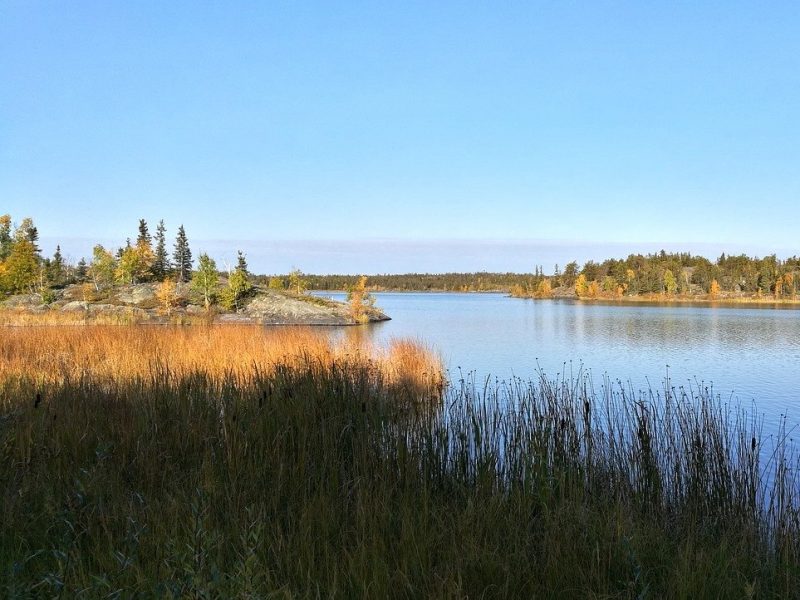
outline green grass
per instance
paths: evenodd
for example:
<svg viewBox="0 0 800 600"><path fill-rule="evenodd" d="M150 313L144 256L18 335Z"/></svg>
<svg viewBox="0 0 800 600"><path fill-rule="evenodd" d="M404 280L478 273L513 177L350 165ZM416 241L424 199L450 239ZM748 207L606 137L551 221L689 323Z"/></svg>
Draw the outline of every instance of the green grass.
<svg viewBox="0 0 800 600"><path fill-rule="evenodd" d="M798 488L790 448L778 443L769 465L758 462L767 452L758 420L718 402L708 391L665 390L638 394L607 382L595 392L587 379L511 383L487 390L464 381L448 389L440 405L420 404L366 368L311 365L213 378L201 372L178 377L156 367L148 378L102 383L86 378L39 388L33 380L7 379L0 388L0 596L15 597L315 598L319 597L554 598L692 598L791 597L800 587Z"/></svg>

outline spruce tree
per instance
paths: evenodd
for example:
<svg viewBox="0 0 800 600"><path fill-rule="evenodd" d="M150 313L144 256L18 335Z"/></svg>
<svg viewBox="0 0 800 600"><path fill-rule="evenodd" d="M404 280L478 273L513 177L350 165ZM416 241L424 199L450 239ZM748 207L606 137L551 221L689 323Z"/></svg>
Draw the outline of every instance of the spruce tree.
<svg viewBox="0 0 800 600"><path fill-rule="evenodd" d="M152 238L149 233L149 229L145 219L139 219L139 233L136 241L137 246L151 246Z"/></svg>
<svg viewBox="0 0 800 600"><path fill-rule="evenodd" d="M188 282L192 277L192 257L188 242L183 225L181 225L178 230L173 254L174 268L179 282Z"/></svg>
<svg viewBox="0 0 800 600"><path fill-rule="evenodd" d="M75 272L75 279L78 283L82 283L87 280L88 271L88 267L85 258L81 258L76 267Z"/></svg>
<svg viewBox="0 0 800 600"><path fill-rule="evenodd" d="M160 220L156 230L155 240L156 244L154 255L153 274L156 280L161 281L168 275L171 270L171 265L168 253L166 247L166 240L165 235L166 229L163 220Z"/></svg>
<svg viewBox="0 0 800 600"><path fill-rule="evenodd" d="M246 257L243 252L239 249L237 259L237 265L236 270L242 272L247 279L250 274L248 270L248 266L246 261Z"/></svg>
<svg viewBox="0 0 800 600"><path fill-rule="evenodd" d="M64 268L63 257L60 250L60 245L57 245L54 255L48 266L48 273L50 281L55 285L58 285L62 283L64 272Z"/></svg>
<svg viewBox="0 0 800 600"><path fill-rule="evenodd" d="M0 261L4 260L10 255L13 242L13 239L11 233L11 216L7 214L0 216Z"/></svg>

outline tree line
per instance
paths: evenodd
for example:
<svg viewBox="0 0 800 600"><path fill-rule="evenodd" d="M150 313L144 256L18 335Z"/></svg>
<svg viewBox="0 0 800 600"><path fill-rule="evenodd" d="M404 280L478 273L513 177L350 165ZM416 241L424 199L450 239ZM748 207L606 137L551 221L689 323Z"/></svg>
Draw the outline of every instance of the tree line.
<svg viewBox="0 0 800 600"><path fill-rule="evenodd" d="M774 254L761 258L744 255L721 255L715 261L688 253L669 253L663 251L651 254L632 254L624 259L607 259L601 262L589 261L582 266L573 261L564 266L563 272L557 264L552 275L545 275L538 266L528 281L512 288L513 295L546 297L559 289L573 290L577 297L610 297L655 295L684 296L709 295L713 297L721 295L764 297L770 295L777 299L796 297L800 273L800 259L796 256L781 260Z"/></svg>
<svg viewBox="0 0 800 600"><path fill-rule="evenodd" d="M74 266L65 260L58 245L52 257L44 257L38 245L39 233L31 218L27 217L14 227L10 214L0 216L0 294L39 293L46 301L53 290L72 284L83 284L99 292L114 285L159 282L158 296L167 308L176 299L178 285L187 284L201 296L207 308L213 303L220 302L226 308L238 308L241 301L252 289L245 255L239 250L236 267L228 274L227 285L219 292L220 277L216 262L205 253L199 254L196 271L191 248L183 225L179 226L172 248L168 247L165 222L160 220L153 236L145 219L139 220L137 237L133 243L129 237L125 245L115 250L107 248L100 244L95 245L89 263L82 257Z"/></svg>
<svg viewBox="0 0 800 600"><path fill-rule="evenodd" d="M781 260L774 254L763 257L723 254L714 261L689 253L669 253L663 251L651 254L631 254L625 259L610 258L601 262L587 261L581 266L575 260L561 268L556 264L551 275L545 275L542 266L535 266L533 273L416 273L369 276L372 290L481 292L485 291L503 291L522 296L548 297L560 290L582 297L614 297L656 294L672 295L725 294L795 298L800 280L800 259L796 256ZM179 226L174 242L169 249L164 221L159 221L153 237L145 219L140 219L136 239L115 250L95 244L90 263L83 258L74 265L65 261L59 245L52 257L43 257L38 245L39 233L31 218L24 218L16 227L8 214L0 216L0 294L41 293L73 283L91 283L97 292L110 285L169 281L176 284L188 283L199 276L193 287L201 292L207 306L216 301L219 273L215 262L206 254L200 254L195 271L193 255L183 225ZM256 282L274 289L291 290L300 296L306 289L327 290L350 290L360 284L360 275L313 275L294 270L286 276L251 276L244 254L239 250L236 268L228 275L228 284L235 291L222 293L219 299L228 306L236 306Z"/></svg>
<svg viewBox="0 0 800 600"><path fill-rule="evenodd" d="M526 285L530 280L532 274L476 272L477 273L446 273L438 274L422 273L369 275L370 288L375 290L476 292L497 291L509 291L513 285ZM360 276L339 274L329 275L304 274L308 287L315 290L334 291L346 290L350 287L357 284ZM270 278L263 277L264 282Z"/></svg>
<svg viewBox="0 0 800 600"><path fill-rule="evenodd" d="M179 226L172 253L167 250L166 228L162 219L157 226L155 237L151 236L147 222L140 218L138 233L135 243L128 239L125 246L113 251L100 244L95 245L90 263L82 257L75 266L64 260L59 244L52 257L44 257L38 245L39 235L38 230L30 217L26 217L18 225L13 226L10 214L0 215L0 291L8 294L41 292L49 288L56 288L75 283L91 282L97 290L108 285L158 281L173 277L178 283L191 281L193 261L191 249L183 226Z"/></svg>

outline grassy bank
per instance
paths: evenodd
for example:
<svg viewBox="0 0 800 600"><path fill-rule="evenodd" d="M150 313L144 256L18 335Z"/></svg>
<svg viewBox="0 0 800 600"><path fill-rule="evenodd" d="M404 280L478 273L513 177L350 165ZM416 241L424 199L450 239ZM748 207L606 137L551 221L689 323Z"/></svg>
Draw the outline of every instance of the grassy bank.
<svg viewBox="0 0 800 600"><path fill-rule="evenodd" d="M800 583L798 494L795 464L785 445L766 453L758 420L720 404L708 392L640 394L607 383L595 391L587 380L518 382L492 389L458 383L439 398L436 361L426 351L406 342L385 353L355 345L331 346L324 337L300 330L255 335L252 327L160 330L92 329L97 339L84 340L86 329L54 335L54 329L3 331L0 349L0 587L4 596L120 597L437 597L788 597Z"/></svg>

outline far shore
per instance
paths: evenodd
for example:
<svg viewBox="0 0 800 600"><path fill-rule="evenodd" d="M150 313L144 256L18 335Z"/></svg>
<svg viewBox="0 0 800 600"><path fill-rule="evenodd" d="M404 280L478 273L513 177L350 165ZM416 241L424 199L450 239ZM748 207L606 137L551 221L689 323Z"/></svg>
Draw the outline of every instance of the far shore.
<svg viewBox="0 0 800 600"><path fill-rule="evenodd" d="M509 297L530 300L564 300L585 303L592 303L609 305L632 304L701 306L716 306L725 308L748 307L787 309L800 309L800 298L784 298L723 296L712 298L705 296L673 296L653 294L648 296L592 297L584 297L561 295L556 295L545 297L531 295L527 296L521 296L509 295Z"/></svg>

